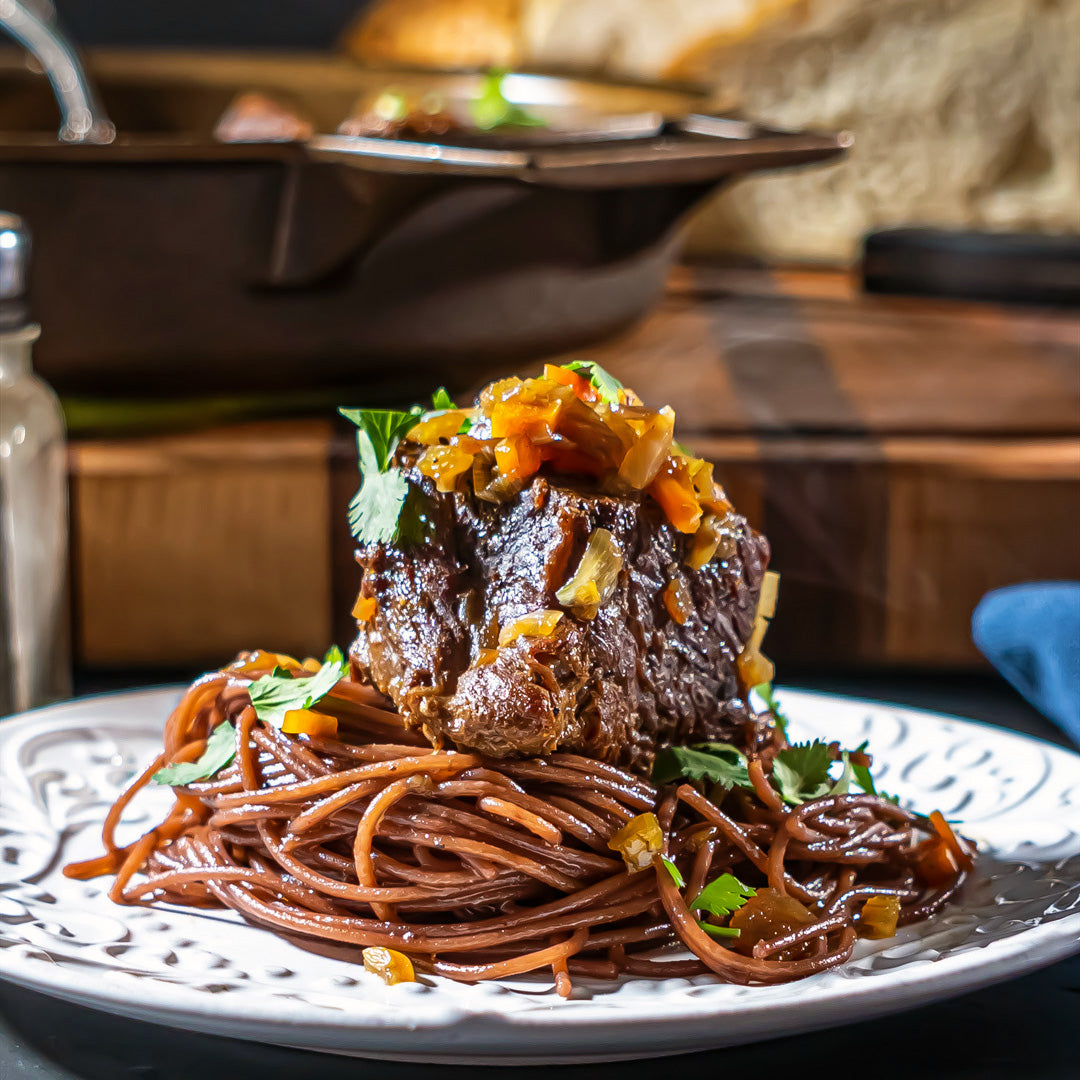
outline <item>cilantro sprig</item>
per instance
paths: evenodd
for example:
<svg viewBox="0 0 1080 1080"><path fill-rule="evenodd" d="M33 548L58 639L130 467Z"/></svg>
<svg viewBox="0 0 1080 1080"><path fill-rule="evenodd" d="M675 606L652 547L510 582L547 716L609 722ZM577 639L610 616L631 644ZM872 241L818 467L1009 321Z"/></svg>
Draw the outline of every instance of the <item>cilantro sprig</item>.
<svg viewBox="0 0 1080 1080"><path fill-rule="evenodd" d="M718 918L727 918L746 904L758 891L754 888L746 885L730 873L725 872L704 887L695 899L687 903L691 910L704 911ZM699 920L699 927L716 937L738 937L740 932L737 928L716 926L707 922Z"/></svg>
<svg viewBox="0 0 1080 1080"><path fill-rule="evenodd" d="M410 484L402 471L392 465L394 455L401 440L420 418L422 412L418 406L409 411L340 408L338 412L357 426L357 445L363 484L348 505L348 522L353 536L362 543L411 543L419 541L423 534L423 516L420 504L421 496Z"/></svg>
<svg viewBox="0 0 1080 1080"><path fill-rule="evenodd" d="M777 753L772 764L772 781L784 800L791 805L799 805L829 793L830 785L829 769L832 761L828 745L820 740L790 746Z"/></svg>
<svg viewBox="0 0 1080 1080"><path fill-rule="evenodd" d="M202 780L209 779L234 760L236 747L236 732L232 724L226 720L219 724L210 735L203 753L196 761L170 764L155 772L152 778L153 782L160 785L183 786Z"/></svg>
<svg viewBox="0 0 1080 1080"><path fill-rule="evenodd" d="M252 704L259 720L276 728L282 728L287 711L309 709L328 694L347 673L349 664L335 645L328 653L318 672L308 677L294 677L280 668L252 682L248 689Z"/></svg>
<svg viewBox="0 0 1080 1080"><path fill-rule="evenodd" d="M735 787L752 787L747 770L747 760L744 754L731 744L715 742L711 742L682 747L669 747L661 749L656 756L653 767L653 781L658 784L666 784L681 778L693 781L705 781L722 786L725 790Z"/></svg>
<svg viewBox="0 0 1080 1080"><path fill-rule="evenodd" d="M625 389L622 383L594 361L588 360L573 360L562 366L566 369L576 373L587 372L591 384L599 393L602 400L609 404L616 404L620 402L620 391Z"/></svg>

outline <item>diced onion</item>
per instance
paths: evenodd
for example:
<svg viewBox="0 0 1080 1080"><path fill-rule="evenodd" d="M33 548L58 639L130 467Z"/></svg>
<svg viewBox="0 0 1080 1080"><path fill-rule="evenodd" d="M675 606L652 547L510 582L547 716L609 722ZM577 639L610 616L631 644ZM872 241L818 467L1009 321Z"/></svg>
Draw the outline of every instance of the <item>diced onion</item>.
<svg viewBox="0 0 1080 1080"><path fill-rule="evenodd" d="M778 596L779 574L770 571L765 574L761 585L752 633L744 648L737 658L736 667L743 689L747 690L764 682L771 682L774 672L774 666L770 660L761 653L761 646L771 618L775 611Z"/></svg>
<svg viewBox="0 0 1080 1080"><path fill-rule="evenodd" d="M465 410L451 409L432 413L408 431L407 440L424 445L434 445L445 439L450 439L458 435L465 420L470 418L470 412Z"/></svg>
<svg viewBox="0 0 1080 1080"><path fill-rule="evenodd" d="M619 467L619 478L634 488L642 491L653 482L671 453L674 424L674 413L669 407L665 407L646 421L635 443L628 449Z"/></svg>
<svg viewBox="0 0 1080 1080"><path fill-rule="evenodd" d="M646 870L652 866L655 858L663 849L663 835L657 816L650 811L636 816L611 836L607 843L608 848L619 853L631 873L635 873Z"/></svg>
<svg viewBox="0 0 1080 1080"><path fill-rule="evenodd" d="M554 633L557 625L563 616L563 612L551 609L538 609L520 617L500 630L498 640L500 648L523 636L532 637L547 637Z"/></svg>
<svg viewBox="0 0 1080 1080"><path fill-rule="evenodd" d="M578 616L585 619L595 618L599 608L611 598L615 591L623 562L622 549L609 530L598 528L593 530L575 573L555 594L560 603L570 608Z"/></svg>

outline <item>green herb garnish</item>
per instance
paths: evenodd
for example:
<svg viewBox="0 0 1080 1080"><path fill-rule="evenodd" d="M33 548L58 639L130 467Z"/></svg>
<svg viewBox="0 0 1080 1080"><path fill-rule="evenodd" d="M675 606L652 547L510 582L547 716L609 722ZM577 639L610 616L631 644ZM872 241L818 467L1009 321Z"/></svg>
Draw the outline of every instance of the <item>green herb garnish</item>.
<svg viewBox="0 0 1080 1080"><path fill-rule="evenodd" d="M724 873L706 886L688 906L692 910L703 910L716 917L726 918L745 905L747 901L756 895L757 890L744 884L732 874Z"/></svg>
<svg viewBox="0 0 1080 1080"><path fill-rule="evenodd" d="M753 688L761 698L777 726L786 740L788 731L788 718L781 710L776 698L772 682L760 684Z"/></svg>
<svg viewBox="0 0 1080 1080"><path fill-rule="evenodd" d="M876 789L869 767L852 762L850 766L854 774L854 780L865 793L879 797L895 804L899 804L899 797ZM864 740L853 753L865 753L868 746L868 741Z"/></svg>
<svg viewBox="0 0 1080 1080"><path fill-rule="evenodd" d="M843 765L840 776L833 783L829 790L828 795L849 794L852 783L857 781L855 768L847 751L843 751L841 757Z"/></svg>
<svg viewBox="0 0 1080 1080"><path fill-rule="evenodd" d="M476 128L485 131L501 127L546 127L548 122L505 98L504 81L508 72L500 69L492 69L485 75L480 92L469 104L469 110L472 121Z"/></svg>
<svg viewBox="0 0 1080 1080"><path fill-rule="evenodd" d="M792 805L798 805L828 794L831 783L829 772L831 761L828 744L816 739L812 742L799 744L782 749L775 757L772 766L772 780L785 801Z"/></svg>
<svg viewBox="0 0 1080 1080"><path fill-rule="evenodd" d="M737 938L740 936L741 932L738 928L718 926L699 920L698 925L702 930L716 937Z"/></svg>
<svg viewBox="0 0 1080 1080"><path fill-rule="evenodd" d="M593 361L574 360L562 366L566 369L576 373L588 372L591 384L599 391L602 400L609 404L616 404L620 402L620 391L624 390L623 384L600 365Z"/></svg>
<svg viewBox="0 0 1080 1080"><path fill-rule="evenodd" d="M752 788L747 769L747 760L744 754L731 744L714 742L697 744L687 747L667 747L659 751L654 762L652 775L655 783L664 784L682 778L699 781L706 780L725 788L740 787Z"/></svg>
<svg viewBox="0 0 1080 1080"><path fill-rule="evenodd" d="M455 410L458 407L450 397L445 387L440 387L432 394L432 406L435 411Z"/></svg>
<svg viewBox="0 0 1080 1080"><path fill-rule="evenodd" d="M410 543L419 541L423 534L423 518L420 493L411 486L402 471L391 464L399 442L421 417L420 407L407 411L340 408L338 412L357 425L357 445L363 485L348 505L348 522L353 536L362 543Z"/></svg>
<svg viewBox="0 0 1080 1080"><path fill-rule="evenodd" d="M260 677L249 685L249 694L259 720L276 728L281 728L287 712L294 710L307 709L326 696L347 673L349 664L342 656L340 649L333 648L318 672L308 677L294 677L278 668L272 674Z"/></svg>
<svg viewBox="0 0 1080 1080"><path fill-rule="evenodd" d="M195 762L176 763L165 766L153 775L153 782L160 785L183 786L205 779L209 779L233 760L236 749L236 733L232 724L227 720L217 726L208 738L206 746L201 756Z"/></svg>
<svg viewBox="0 0 1080 1080"><path fill-rule="evenodd" d="M685 888L685 881L674 862L667 856L661 855L660 860L677 888Z"/></svg>

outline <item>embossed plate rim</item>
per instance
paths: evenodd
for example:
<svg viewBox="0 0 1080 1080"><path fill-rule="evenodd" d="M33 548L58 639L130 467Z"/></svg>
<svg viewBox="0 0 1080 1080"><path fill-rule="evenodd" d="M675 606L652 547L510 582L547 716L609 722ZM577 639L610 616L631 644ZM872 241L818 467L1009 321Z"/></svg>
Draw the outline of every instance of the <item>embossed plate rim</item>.
<svg viewBox="0 0 1080 1080"><path fill-rule="evenodd" d="M823 985L808 979L801 1000L773 1001L772 988L755 988L752 999L664 992L664 988L640 979L637 1001L615 1005L603 999L562 1001L550 995L525 1008L501 1011L499 997L469 998L452 984L425 995L423 1016L405 1011L421 1002L392 999L389 987L376 1003L370 988L357 991L356 1012L330 1013L302 1001L265 992L234 1001L187 986L139 979L128 987L72 966L16 955L11 948L0 949L0 978L67 1000L147 1021L287 1045L405 1060L485 1063L606 1060L680 1052L738 1043L871 1017L913 1007L1031 971L1080 950L1080 916L1077 912L939 959L901 964L872 978ZM161 723L181 688L168 687L88 697L0 721L0 748L26 730L42 736L54 731L88 729L103 722L143 738ZM1038 752L1080 778L1080 756L1051 744L988 725L925 710L814 691L785 690L783 702L798 724L819 727L799 714L817 714L831 705L847 709L888 710L901 719L947 727L969 738L1012 743L1017 751ZM564 1037L557 1052L545 1044L555 1024ZM174 918L195 919L178 908L167 908ZM675 980L681 991L695 981ZM120 704L120 712L140 715L108 716Z"/></svg>

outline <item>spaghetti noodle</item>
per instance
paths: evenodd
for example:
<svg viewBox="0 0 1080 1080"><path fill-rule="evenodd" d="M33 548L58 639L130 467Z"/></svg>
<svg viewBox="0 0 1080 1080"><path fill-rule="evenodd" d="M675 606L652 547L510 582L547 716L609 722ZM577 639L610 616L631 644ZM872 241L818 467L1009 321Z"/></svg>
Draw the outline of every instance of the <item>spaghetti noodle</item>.
<svg viewBox="0 0 1080 1080"><path fill-rule="evenodd" d="M713 973L732 983L774 984L804 977L840 964L851 955L867 900L893 910L900 925L929 917L955 894L970 867L971 849L943 823L923 818L873 794L839 793L788 806L770 782L773 759L786 746L780 731L748 761L752 786L716 793L685 782L660 787L614 766L564 752L528 760L500 760L434 747L402 721L374 689L344 678L313 709L337 719L337 737L290 735L258 719L248 691L256 672L225 671L205 676L188 690L166 723L163 751L112 806L103 828L104 855L66 869L69 877L115 876L109 895L118 903L168 902L192 906L225 905L251 922L358 960L361 948L381 947L407 954L418 971L471 982L548 969L563 996L576 976L612 979L623 973L657 978ZM235 757L216 776L175 788L176 802L162 823L131 844L120 845L115 833L127 806L160 767L199 759L212 733L227 720L236 729ZM695 904L706 885L724 873L739 875L751 897L724 927ZM655 815L661 846L635 866L608 843L645 815Z"/></svg>

